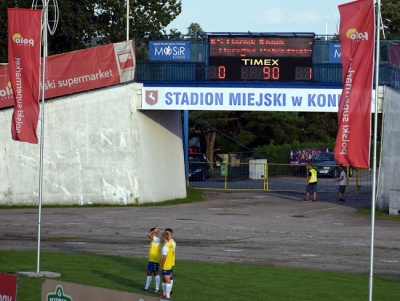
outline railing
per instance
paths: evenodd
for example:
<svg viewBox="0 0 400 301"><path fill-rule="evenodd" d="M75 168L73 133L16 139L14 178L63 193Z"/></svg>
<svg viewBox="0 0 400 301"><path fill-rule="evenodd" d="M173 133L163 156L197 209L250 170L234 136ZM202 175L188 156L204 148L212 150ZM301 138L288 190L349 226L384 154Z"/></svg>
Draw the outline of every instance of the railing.
<svg viewBox="0 0 400 301"><path fill-rule="evenodd" d="M189 187L200 189L223 190L262 190L268 192L305 192L307 173L306 165L275 164L267 163L228 163L224 164L212 164L212 166L209 178L200 174L189 176ZM372 171L365 169L355 169L353 174L348 166L347 168L347 184L346 191L357 196L364 195L371 195L372 191ZM338 187L334 177L336 173L322 174L322 170L318 175L318 191L323 192L337 193ZM196 162L196 166L200 166L204 167L196 170L205 169L208 163L200 163ZM339 165L331 165L336 168Z"/></svg>
<svg viewBox="0 0 400 301"><path fill-rule="evenodd" d="M151 36L136 36L136 53L144 53L142 60L138 58L135 74L135 80L140 82L151 81L159 81L163 82L168 81L180 82L189 81L208 81L207 44L206 33L193 36L161 36L157 35ZM338 40L331 40L330 36L328 40L317 40L314 42L312 60L313 76L311 83L325 83L342 84L342 70L341 63L334 63L330 62L330 44L338 44ZM170 61L149 61L149 46L148 44L150 40L159 40L162 39L191 41L191 57L189 61L174 62ZM390 73L388 62L389 45L396 41L386 41L380 41L380 54L379 85L387 85L394 81L398 87L398 80L390 80L395 76Z"/></svg>

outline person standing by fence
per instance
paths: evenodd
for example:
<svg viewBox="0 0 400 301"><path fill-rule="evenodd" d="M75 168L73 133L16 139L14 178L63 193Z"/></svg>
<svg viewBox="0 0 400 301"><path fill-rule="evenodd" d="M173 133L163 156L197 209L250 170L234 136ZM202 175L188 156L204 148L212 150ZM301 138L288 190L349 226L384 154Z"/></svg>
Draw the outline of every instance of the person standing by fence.
<svg viewBox="0 0 400 301"><path fill-rule="evenodd" d="M308 174L307 178L306 195L305 199L303 199L304 202L308 202L310 194L311 193L313 193L313 198L312 202L315 202L317 199L317 172L310 163L309 165L308 163Z"/></svg>
<svg viewBox="0 0 400 301"><path fill-rule="evenodd" d="M339 194L339 198L338 202L345 202L346 192L346 187L347 183L346 172L344 171L344 167L341 165L339 166L340 176L334 181L339 182L339 186L338 190Z"/></svg>

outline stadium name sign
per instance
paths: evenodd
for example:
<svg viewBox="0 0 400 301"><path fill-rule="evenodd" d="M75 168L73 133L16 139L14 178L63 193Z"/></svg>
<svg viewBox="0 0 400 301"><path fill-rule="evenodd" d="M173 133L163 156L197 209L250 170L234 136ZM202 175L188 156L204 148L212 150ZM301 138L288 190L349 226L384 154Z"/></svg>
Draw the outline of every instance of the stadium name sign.
<svg viewBox="0 0 400 301"><path fill-rule="evenodd" d="M314 112L338 112L339 103L342 91L341 89L320 89L304 88L300 89L282 88L205 88L157 87L143 87L142 94L142 109L151 110L205 110L248 111L291 111Z"/></svg>

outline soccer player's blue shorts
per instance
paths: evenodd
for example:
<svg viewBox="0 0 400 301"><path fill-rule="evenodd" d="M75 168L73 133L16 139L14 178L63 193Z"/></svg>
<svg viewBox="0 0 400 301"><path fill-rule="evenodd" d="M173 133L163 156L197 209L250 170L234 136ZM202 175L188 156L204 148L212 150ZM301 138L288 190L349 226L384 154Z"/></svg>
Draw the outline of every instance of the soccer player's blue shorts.
<svg viewBox="0 0 400 301"><path fill-rule="evenodd" d="M158 272L159 270L159 263L152 262L148 262L147 270L150 271L154 272Z"/></svg>
<svg viewBox="0 0 400 301"><path fill-rule="evenodd" d="M170 276L172 272L172 270L164 270L163 268L162 272L162 276Z"/></svg>

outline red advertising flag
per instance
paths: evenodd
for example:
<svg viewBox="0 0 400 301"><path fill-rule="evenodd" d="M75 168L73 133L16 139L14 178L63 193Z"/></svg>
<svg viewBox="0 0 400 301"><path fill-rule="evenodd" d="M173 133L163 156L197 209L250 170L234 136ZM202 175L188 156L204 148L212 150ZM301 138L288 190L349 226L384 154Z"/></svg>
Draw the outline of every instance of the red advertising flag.
<svg viewBox="0 0 400 301"><path fill-rule="evenodd" d="M17 283L18 279L15 275L5 274L0 273L0 300L9 300L13 301L16 300L17 288Z"/></svg>
<svg viewBox="0 0 400 301"><path fill-rule="evenodd" d="M38 140L36 134L39 112L39 105L38 101L39 95L40 48L41 44L41 31L42 11L31 9L12 9L8 8L8 56L10 77L13 90L14 106L11 129L13 139L19 141L38 144Z"/></svg>
<svg viewBox="0 0 400 301"><path fill-rule="evenodd" d="M369 168L371 121L370 123L371 113L372 81L373 75L374 37L374 4L372 0L360 0L338 6L341 18L339 35L341 50L343 89L340 102L338 114L338 132L334 151L335 159L338 163L348 166L363 168Z"/></svg>

